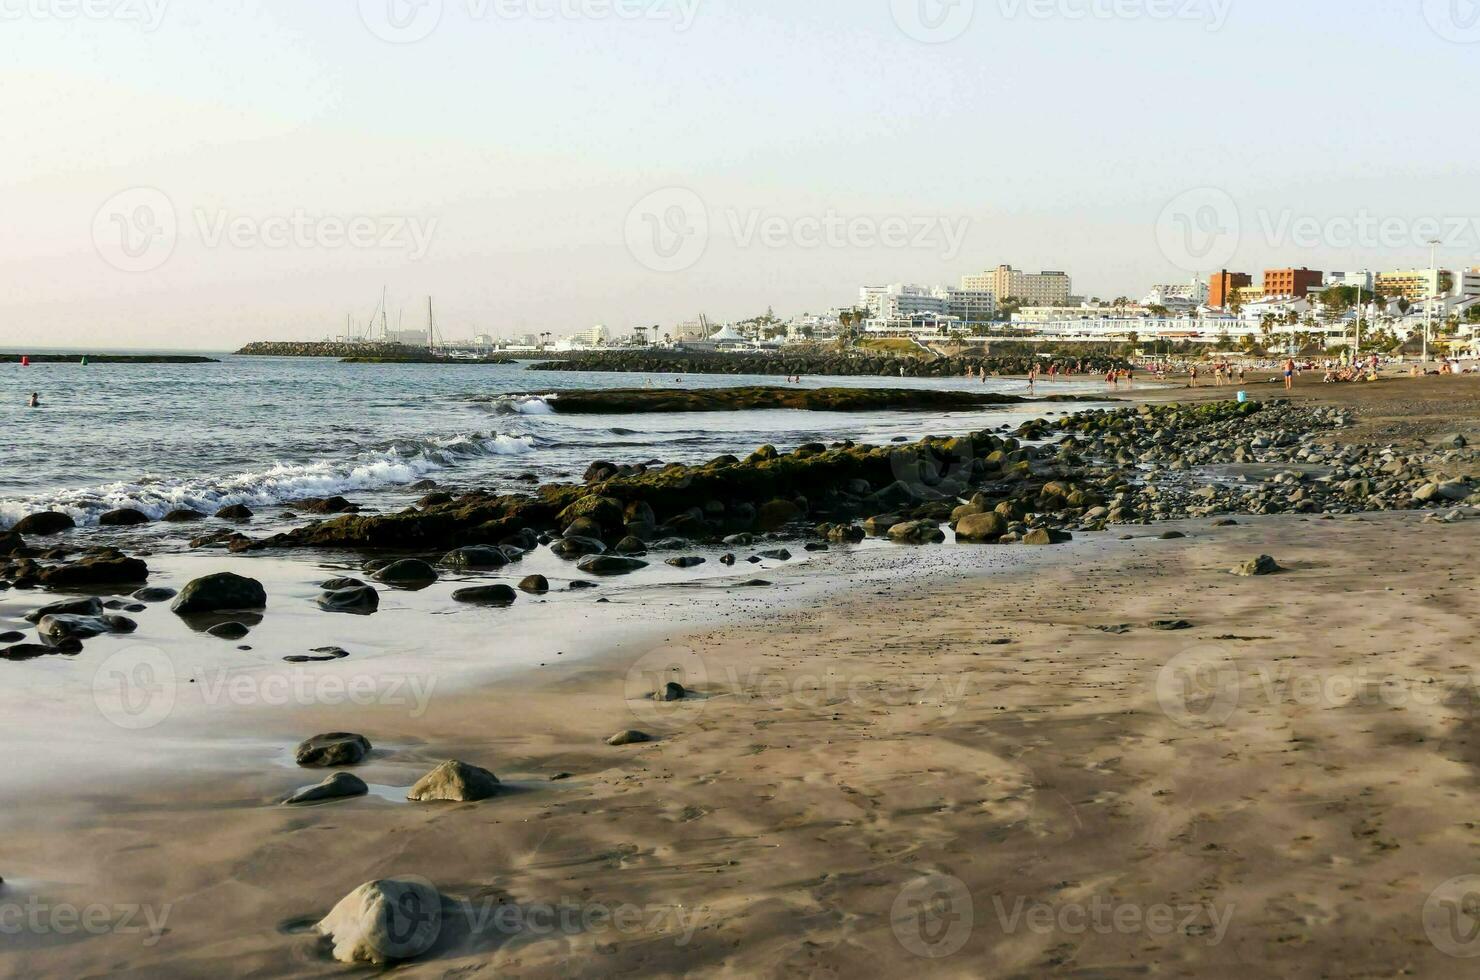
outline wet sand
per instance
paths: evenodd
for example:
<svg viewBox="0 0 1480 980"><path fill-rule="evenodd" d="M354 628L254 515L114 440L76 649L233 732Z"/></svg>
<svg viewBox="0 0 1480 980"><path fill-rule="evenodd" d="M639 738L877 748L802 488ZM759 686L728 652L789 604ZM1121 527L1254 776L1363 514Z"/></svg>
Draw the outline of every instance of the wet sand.
<svg viewBox="0 0 1480 980"><path fill-rule="evenodd" d="M398 704L314 706L214 722L234 752L210 751L139 787L91 777L6 802L0 908L35 909L42 925L6 933L0 972L20 976L344 976L305 927L361 882L377 877L421 875L451 898L434 947L398 975L1277 976L1472 976L1480 866L1473 563L1480 522L1435 523L1410 512L1331 520L1299 516L1122 528L1057 549L985 548L1005 564L961 574L959 552L940 548L910 581L879 572L855 579L844 596L719 628L652 632L605 651L437 697L423 713ZM280 808L276 799L323 776L291 764L295 739L346 727L370 736L378 750L357 772L376 790L369 797L308 808ZM507 790L483 804L406 804L403 789L445 757L493 769ZM1432 419L1449 393L1421 381L1384 400L1352 394L1374 439L1394 417L1461 432L1467 419ZM1258 554L1275 555L1285 573L1238 579L1226 570ZM66 928L47 915L94 905L99 928ZM666 705L646 696L671 677L698 696ZM629 727L653 733L653 743L610 748L603 737Z"/></svg>

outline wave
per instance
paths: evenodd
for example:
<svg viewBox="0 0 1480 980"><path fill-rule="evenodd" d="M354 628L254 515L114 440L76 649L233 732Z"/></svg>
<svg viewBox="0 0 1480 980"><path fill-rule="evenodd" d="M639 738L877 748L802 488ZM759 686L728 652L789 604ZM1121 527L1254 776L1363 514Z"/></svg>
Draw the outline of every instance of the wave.
<svg viewBox="0 0 1480 980"><path fill-rule="evenodd" d="M519 395L503 396L492 399L489 403L489 409L493 414L550 415L555 413L555 409L551 402L557 398L555 393L543 395Z"/></svg>
<svg viewBox="0 0 1480 980"><path fill-rule="evenodd" d="M217 477L189 478L142 477L138 482L118 482L92 488L54 491L25 498L0 501L0 526L8 527L26 515L44 510L57 510L68 514L81 525L92 524L106 511L125 507L137 509L156 519L175 509L188 508L210 513L226 505L273 506L299 499L402 486L476 458L525 455L545 444L532 435L494 433L490 435L464 435L418 439L400 439L347 460L322 460L301 464L279 463L265 470Z"/></svg>

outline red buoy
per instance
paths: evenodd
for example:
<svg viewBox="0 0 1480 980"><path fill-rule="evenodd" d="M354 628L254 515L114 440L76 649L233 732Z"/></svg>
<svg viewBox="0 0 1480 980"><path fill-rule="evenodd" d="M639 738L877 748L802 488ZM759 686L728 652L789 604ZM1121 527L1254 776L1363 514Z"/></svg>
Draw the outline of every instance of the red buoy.
<svg viewBox="0 0 1480 980"><path fill-rule="evenodd" d="M26 367L30 365L28 356L23 355L21 361L21 366Z"/></svg>

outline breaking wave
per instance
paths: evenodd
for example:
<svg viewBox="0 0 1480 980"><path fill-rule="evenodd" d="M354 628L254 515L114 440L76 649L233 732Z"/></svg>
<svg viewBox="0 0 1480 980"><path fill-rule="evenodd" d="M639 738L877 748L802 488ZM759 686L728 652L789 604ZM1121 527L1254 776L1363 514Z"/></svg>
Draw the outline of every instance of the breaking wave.
<svg viewBox="0 0 1480 980"><path fill-rule="evenodd" d="M54 491L20 499L0 500L0 526L9 526L28 514L44 510L64 511L80 524L92 524L106 511L125 507L137 509L156 519L177 508L192 508L209 514L226 505L272 506L307 497L320 497L406 485L469 460L497 456L519 456L541 448L536 436L495 433L487 436L469 435L424 439L401 439L346 460L322 460L301 464L279 463L265 470L224 476L180 479L147 476L136 482L118 482L92 488Z"/></svg>

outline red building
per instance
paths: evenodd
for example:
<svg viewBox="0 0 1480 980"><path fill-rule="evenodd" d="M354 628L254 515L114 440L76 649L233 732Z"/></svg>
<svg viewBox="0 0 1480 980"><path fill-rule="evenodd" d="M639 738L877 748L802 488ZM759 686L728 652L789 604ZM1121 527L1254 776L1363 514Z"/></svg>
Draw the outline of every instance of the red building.
<svg viewBox="0 0 1480 980"><path fill-rule="evenodd" d="M1213 275L1210 280L1208 305L1213 308L1223 308L1227 307L1237 289L1253 285L1252 277L1248 274L1242 273L1231 273L1226 270Z"/></svg>
<svg viewBox="0 0 1480 980"><path fill-rule="evenodd" d="M1265 270L1264 275L1264 293L1266 297L1284 297L1304 298L1313 290L1319 290L1324 282L1324 272L1301 268L1291 269Z"/></svg>

